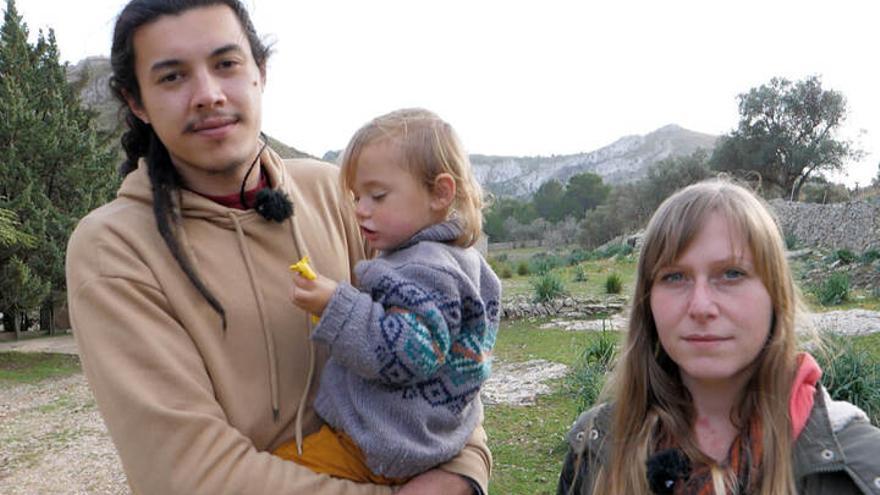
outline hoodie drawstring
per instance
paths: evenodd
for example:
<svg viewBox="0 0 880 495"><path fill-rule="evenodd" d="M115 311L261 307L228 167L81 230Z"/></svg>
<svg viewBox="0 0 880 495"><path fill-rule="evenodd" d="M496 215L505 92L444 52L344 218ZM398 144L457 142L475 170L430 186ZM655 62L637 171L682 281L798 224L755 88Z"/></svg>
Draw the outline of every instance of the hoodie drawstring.
<svg viewBox="0 0 880 495"><path fill-rule="evenodd" d="M261 328L263 332L269 364L270 386L271 399L272 403L273 420L277 421L279 416L279 392L277 372L277 365L274 339L267 326L267 317L262 294L257 285L254 265L249 250L245 241L245 236L237 215L229 211L228 216L232 221L234 225L240 250L244 259L250 282L255 297L260 318Z"/></svg>
<svg viewBox="0 0 880 495"><path fill-rule="evenodd" d="M306 326L308 335L306 336L309 344L309 361L308 372L304 389L298 405L295 422L295 439L298 455L302 455L303 451L303 439L302 424L304 411L311 387L314 376L316 351L314 342L310 338L313 326L311 316L305 312ZM299 258L308 255L303 248L298 235L298 230L295 221L295 214L289 218L294 244L297 249Z"/></svg>

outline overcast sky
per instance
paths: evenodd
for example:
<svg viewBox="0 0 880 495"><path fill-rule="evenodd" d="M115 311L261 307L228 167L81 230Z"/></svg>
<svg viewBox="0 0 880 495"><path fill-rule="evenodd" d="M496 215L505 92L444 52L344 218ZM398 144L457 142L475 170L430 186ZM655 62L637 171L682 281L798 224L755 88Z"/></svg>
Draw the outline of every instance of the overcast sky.
<svg viewBox="0 0 880 495"><path fill-rule="evenodd" d="M850 164L846 184L871 182L880 161L880 67L877 62L879 2L840 0L834 2L754 0L720 1L584 1L450 0L442 1L246 0L258 31L274 42L275 52L270 60L264 108L264 131L314 156L344 147L350 136L365 120L403 106L421 106L434 110L456 127L470 153L506 155L550 155L592 151L628 134L644 134L669 123L709 134L727 133L737 125L737 95L779 76L795 80L818 74L824 86L844 93L851 111L843 133L868 153L863 161ZM89 55L108 55L113 21L126 0L91 0L84 2L49 0L16 0L33 36L39 28L54 28L63 59L73 63Z"/></svg>

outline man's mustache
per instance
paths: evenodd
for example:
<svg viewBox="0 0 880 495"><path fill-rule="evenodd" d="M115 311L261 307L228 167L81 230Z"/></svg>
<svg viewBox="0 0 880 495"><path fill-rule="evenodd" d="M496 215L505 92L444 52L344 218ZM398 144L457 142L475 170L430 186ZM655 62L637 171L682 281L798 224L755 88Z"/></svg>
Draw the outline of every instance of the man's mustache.
<svg viewBox="0 0 880 495"><path fill-rule="evenodd" d="M201 116L189 122L187 122L184 128L184 133L190 133L197 132L202 130L215 128L239 122L241 119L241 115L237 113L228 113L222 112L220 113L213 113L209 115Z"/></svg>

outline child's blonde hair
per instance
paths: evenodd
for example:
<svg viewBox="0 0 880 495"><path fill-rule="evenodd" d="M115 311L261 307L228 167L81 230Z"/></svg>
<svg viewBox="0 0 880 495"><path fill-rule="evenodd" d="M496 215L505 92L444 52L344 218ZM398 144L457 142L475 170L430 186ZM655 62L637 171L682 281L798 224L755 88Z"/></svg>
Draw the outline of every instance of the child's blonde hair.
<svg viewBox="0 0 880 495"><path fill-rule="evenodd" d="M455 182L456 194L449 212L460 224L463 231L454 244L464 247L472 246L481 236L483 199L482 189L474 177L469 159L457 135L451 126L434 113L420 108L408 108L394 111L371 120L355 133L344 152L341 165L341 182L344 190L352 192L357 170L358 159L364 148L386 139L393 139L403 154L403 161L409 172L431 190L438 175L446 173L452 176Z"/></svg>

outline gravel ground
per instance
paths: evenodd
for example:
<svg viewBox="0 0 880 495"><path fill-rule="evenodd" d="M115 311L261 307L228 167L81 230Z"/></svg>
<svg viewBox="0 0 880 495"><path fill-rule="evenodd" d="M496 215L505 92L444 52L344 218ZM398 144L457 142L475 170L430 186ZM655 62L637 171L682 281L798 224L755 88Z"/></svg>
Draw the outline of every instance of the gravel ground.
<svg viewBox="0 0 880 495"><path fill-rule="evenodd" d="M64 494L94 494L101 495L130 493L117 455L82 374L78 373L63 379L48 380L32 385L3 386L0 391L3 397L0 410L0 493L7 495Z"/></svg>
<svg viewBox="0 0 880 495"><path fill-rule="evenodd" d="M78 373L66 378L27 385L0 385L0 495L69 494L109 495L130 493L117 455L82 374ZM486 403L509 403L528 404L536 393L547 392L545 381L565 374L565 366L544 361L534 361L526 363L498 363L494 375L483 389ZM860 310L830 312L818 317L815 325L820 329L831 329L851 335L880 332L880 313ZM554 326L569 327L563 321ZM575 327L570 330L587 330Z"/></svg>
<svg viewBox="0 0 880 495"><path fill-rule="evenodd" d="M3 401L0 405L0 495L61 494L90 494L105 495L130 493L117 455L82 373L58 380L46 380L37 384L0 387ZM551 392L545 381L563 376L566 371L565 365L539 360L525 363L499 364L483 391L486 404L528 405L534 403L535 395Z"/></svg>

